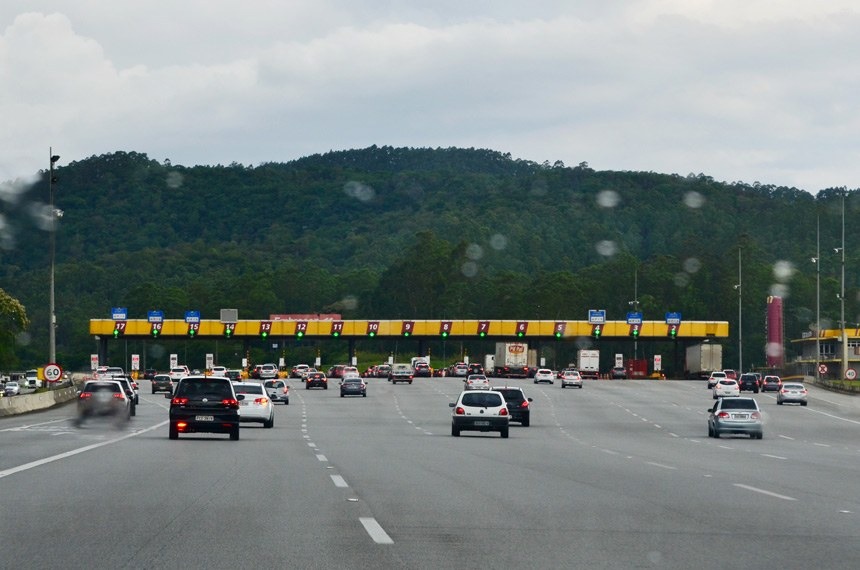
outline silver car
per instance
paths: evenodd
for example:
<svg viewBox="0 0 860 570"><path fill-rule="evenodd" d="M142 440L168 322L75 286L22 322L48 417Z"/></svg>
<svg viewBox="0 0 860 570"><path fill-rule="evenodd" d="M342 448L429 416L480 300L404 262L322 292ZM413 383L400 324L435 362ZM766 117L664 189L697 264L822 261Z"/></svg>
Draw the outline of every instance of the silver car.
<svg viewBox="0 0 860 570"><path fill-rule="evenodd" d="M753 439L763 439L763 427L762 414L756 400L749 397L719 398L712 408L708 409L708 437L720 438L721 434L730 433L748 434Z"/></svg>
<svg viewBox="0 0 860 570"><path fill-rule="evenodd" d="M790 382L785 382L777 393L777 404L780 405L784 403L797 403L803 406L807 406L807 399L808 391L802 383Z"/></svg>

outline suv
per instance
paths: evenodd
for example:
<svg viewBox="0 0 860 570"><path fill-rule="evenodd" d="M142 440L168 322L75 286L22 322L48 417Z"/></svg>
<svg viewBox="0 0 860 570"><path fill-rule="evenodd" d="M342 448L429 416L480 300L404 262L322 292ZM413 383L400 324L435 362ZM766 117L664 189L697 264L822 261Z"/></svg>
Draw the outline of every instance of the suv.
<svg viewBox="0 0 860 570"><path fill-rule="evenodd" d="M727 378L725 372L721 371L712 371L707 381L707 389L713 389L714 387L719 381Z"/></svg>
<svg viewBox="0 0 860 570"><path fill-rule="evenodd" d="M719 398L712 408L708 409L708 433L709 437L719 438L722 433L747 433L754 439L762 439L763 433L762 415L756 399L749 397Z"/></svg>
<svg viewBox="0 0 860 570"><path fill-rule="evenodd" d="M130 379L125 376L114 376L108 380L117 381L122 387L129 401L130 409L130 416L136 416L137 395Z"/></svg>
<svg viewBox="0 0 860 570"><path fill-rule="evenodd" d="M523 390L518 387L506 387L493 387L492 390L501 393L506 402L511 421L519 422L524 427L530 426L530 405L532 398L525 397Z"/></svg>
<svg viewBox="0 0 860 570"><path fill-rule="evenodd" d="M167 392L172 394L173 390L173 381L168 374L156 374L151 381L151 388L152 394L162 391Z"/></svg>
<svg viewBox="0 0 860 570"><path fill-rule="evenodd" d="M231 440L238 440L240 423L239 412L239 401L246 397L242 395L236 396L231 380L225 378L202 376L186 376L178 385L170 402L169 415L169 439L178 439L180 433L204 432L209 433L228 433Z"/></svg>
<svg viewBox="0 0 860 570"><path fill-rule="evenodd" d="M190 374L190 372L187 366L182 365L180 366L171 367L169 373L168 373L172 380L177 381Z"/></svg>
<svg viewBox="0 0 860 570"><path fill-rule="evenodd" d="M740 391L751 391L755 393L758 393L760 389L759 379L757 375L753 373L743 373L738 381Z"/></svg>
<svg viewBox="0 0 860 570"><path fill-rule="evenodd" d="M428 363L424 362L416 362L414 369L414 377L432 377L432 371Z"/></svg>
<svg viewBox="0 0 860 570"><path fill-rule="evenodd" d="M778 391L782 388L782 383L781 379L777 376L773 375L766 375L762 381L761 390L762 392L769 391Z"/></svg>
<svg viewBox="0 0 860 570"><path fill-rule="evenodd" d="M393 364L389 373L388 380L394 384L398 382L407 382L412 385L413 377L413 370L411 365L403 363L404 364Z"/></svg>
<svg viewBox="0 0 860 570"><path fill-rule="evenodd" d="M500 392L491 390L487 391L462 391L457 402L448 404L453 409L451 435L459 438L461 431L479 431L483 432L498 431L502 438L508 438L510 415L504 397Z"/></svg>
<svg viewBox="0 0 860 570"><path fill-rule="evenodd" d="M151 380L155 377L157 373L156 369L152 368L146 368L143 374L143 379L147 380Z"/></svg>
<svg viewBox="0 0 860 570"><path fill-rule="evenodd" d="M259 379L265 380L270 379L274 379L278 377L278 369L276 365L268 363L269 364L263 364L260 368L259 375Z"/></svg>

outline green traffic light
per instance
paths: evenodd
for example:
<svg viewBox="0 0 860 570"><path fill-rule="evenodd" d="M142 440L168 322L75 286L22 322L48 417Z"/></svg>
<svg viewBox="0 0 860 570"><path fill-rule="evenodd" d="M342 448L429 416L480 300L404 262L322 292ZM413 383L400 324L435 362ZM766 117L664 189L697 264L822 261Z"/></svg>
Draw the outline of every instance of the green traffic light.
<svg viewBox="0 0 860 570"><path fill-rule="evenodd" d="M338 331L332 331L331 335L334 337L338 337L340 336L340 332Z"/></svg>
<svg viewBox="0 0 860 570"><path fill-rule="evenodd" d="M369 337L374 337L376 336L376 332L374 331L370 331L368 334Z"/></svg>
<svg viewBox="0 0 860 570"><path fill-rule="evenodd" d="M118 329L114 329L113 334L114 338L117 338L119 335L119 331Z"/></svg>
<svg viewBox="0 0 860 570"><path fill-rule="evenodd" d="M300 339L304 336L304 332L302 331L297 331L296 333L296 337Z"/></svg>
<svg viewBox="0 0 860 570"><path fill-rule="evenodd" d="M483 338L486 337L487 332L482 331L479 333L479 337Z"/></svg>
<svg viewBox="0 0 860 570"><path fill-rule="evenodd" d="M448 336L448 332L442 332L441 335L442 338L447 338Z"/></svg>

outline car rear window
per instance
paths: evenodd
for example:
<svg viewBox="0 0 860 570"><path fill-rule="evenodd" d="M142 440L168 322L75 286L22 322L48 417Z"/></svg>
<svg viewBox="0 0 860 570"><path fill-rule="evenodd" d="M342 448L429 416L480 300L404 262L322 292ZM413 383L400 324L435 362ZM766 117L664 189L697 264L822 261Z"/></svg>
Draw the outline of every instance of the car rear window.
<svg viewBox="0 0 860 570"><path fill-rule="evenodd" d="M178 393L179 396L210 396L224 398L232 397L233 394L228 381L195 380L186 378L180 382Z"/></svg>
<svg viewBox="0 0 860 570"><path fill-rule="evenodd" d="M794 389L801 390L805 387L801 384L783 384L783 387L787 389Z"/></svg>
<svg viewBox="0 0 860 570"><path fill-rule="evenodd" d="M720 379L719 384L724 385L731 386L736 385L736 382L733 380L721 380Z"/></svg>
<svg viewBox="0 0 860 570"><path fill-rule="evenodd" d="M506 401L511 402L521 402L525 399L521 390L499 390L499 391L503 396Z"/></svg>
<svg viewBox="0 0 860 570"><path fill-rule="evenodd" d="M494 407L501 406L503 402L501 397L499 394L489 393L491 394L483 393L471 393L469 394L464 394L462 400L462 405L482 407Z"/></svg>
<svg viewBox="0 0 860 570"><path fill-rule="evenodd" d="M732 398L722 400L722 409L749 409L756 410L757 406L755 400L750 399Z"/></svg>
<svg viewBox="0 0 860 570"><path fill-rule="evenodd" d="M257 383L253 385L234 385L234 388L237 394L239 393L244 394L263 394L263 387Z"/></svg>
<svg viewBox="0 0 860 570"><path fill-rule="evenodd" d="M88 392L120 392L121 390L120 386L111 383L109 384L88 384L83 391Z"/></svg>

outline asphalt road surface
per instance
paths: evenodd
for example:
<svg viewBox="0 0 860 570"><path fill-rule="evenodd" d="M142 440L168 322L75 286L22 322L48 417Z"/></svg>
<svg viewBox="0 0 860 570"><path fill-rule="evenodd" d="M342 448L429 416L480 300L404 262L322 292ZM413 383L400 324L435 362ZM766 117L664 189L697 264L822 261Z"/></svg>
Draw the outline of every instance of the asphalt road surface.
<svg viewBox="0 0 860 570"><path fill-rule="evenodd" d="M713 401L700 381L588 381L582 390L513 379L533 398L531 427L512 426L509 438L470 432L451 438L449 404L458 396L463 382L453 378L421 379L394 386L382 379L370 379L367 398L340 398L336 380L328 390L305 390L299 380L291 380L291 405L277 405L274 429L243 425L240 442L221 435L195 434L168 441L167 400L142 381L139 412L123 432L96 421L74 429L75 405L0 420L0 566L22 568L566 568L753 568L757 570L804 568L858 568L860 559L860 399L811 388L809 407L777 406L772 394L755 395L766 413L763 441L740 436L707 437L706 412Z"/></svg>

